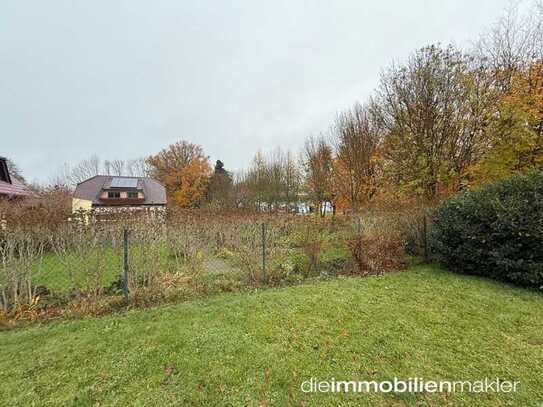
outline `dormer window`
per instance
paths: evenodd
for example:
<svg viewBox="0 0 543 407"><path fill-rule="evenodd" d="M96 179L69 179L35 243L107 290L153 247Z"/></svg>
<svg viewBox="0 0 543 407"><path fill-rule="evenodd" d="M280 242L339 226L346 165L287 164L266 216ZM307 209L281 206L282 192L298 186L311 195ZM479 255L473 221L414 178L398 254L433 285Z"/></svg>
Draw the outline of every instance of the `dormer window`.
<svg viewBox="0 0 543 407"><path fill-rule="evenodd" d="M0 181L2 181L10 184L12 183L7 165L6 159L2 157L0 157Z"/></svg>
<svg viewBox="0 0 543 407"><path fill-rule="evenodd" d="M108 179L104 176L105 180L99 198L102 204L107 205L117 206L121 205L125 206L138 205L145 205L145 192L144 187L145 183L145 179L122 177L113 177Z"/></svg>

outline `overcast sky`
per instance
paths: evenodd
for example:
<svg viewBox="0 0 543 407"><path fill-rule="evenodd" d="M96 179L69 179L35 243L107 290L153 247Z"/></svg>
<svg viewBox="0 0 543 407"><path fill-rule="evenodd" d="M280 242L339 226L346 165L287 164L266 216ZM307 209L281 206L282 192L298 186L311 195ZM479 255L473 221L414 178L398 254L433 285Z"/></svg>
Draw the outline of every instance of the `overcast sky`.
<svg viewBox="0 0 543 407"><path fill-rule="evenodd" d="M258 149L266 151L278 146L298 151L307 136L326 131L337 112L368 97L377 84L380 71L394 60L402 61L416 48L437 42L468 46L498 18L507 4L506 0L394 1L389 0L283 1L119 1L1 0L0 8L0 154L13 158L28 180L46 181L66 162L76 162L96 153L104 159L130 159L154 153L181 138L202 145L212 160L222 159L228 169L238 169L246 165Z"/></svg>

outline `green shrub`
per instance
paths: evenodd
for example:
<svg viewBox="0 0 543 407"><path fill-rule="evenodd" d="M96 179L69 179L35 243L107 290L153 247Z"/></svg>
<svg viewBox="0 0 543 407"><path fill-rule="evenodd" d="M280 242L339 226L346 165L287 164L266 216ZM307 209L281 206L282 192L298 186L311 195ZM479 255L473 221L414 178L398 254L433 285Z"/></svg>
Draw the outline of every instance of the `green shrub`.
<svg viewBox="0 0 543 407"><path fill-rule="evenodd" d="M450 198L434 211L431 238L433 249L439 260L452 270L464 273L480 275L511 282L524 286L542 288L543 284L543 173L534 173L520 175Z"/></svg>

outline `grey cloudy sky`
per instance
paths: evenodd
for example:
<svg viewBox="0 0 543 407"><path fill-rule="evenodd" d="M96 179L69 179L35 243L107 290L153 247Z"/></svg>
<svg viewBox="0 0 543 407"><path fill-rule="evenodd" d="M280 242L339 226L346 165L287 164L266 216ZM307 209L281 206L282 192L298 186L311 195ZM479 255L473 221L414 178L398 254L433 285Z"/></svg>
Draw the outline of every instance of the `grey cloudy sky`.
<svg viewBox="0 0 543 407"><path fill-rule="evenodd" d="M410 52L426 44L438 42L468 46L500 16L507 5L506 0L394 1L337 0L333 1L138 1L134 0L42 1L1 0L0 12L0 155L12 157L28 179L46 181L66 162L74 163L93 154L109 159L129 159L154 153L178 139L185 139L202 145L212 160L221 158L230 170L246 166L257 149L270 150L277 146L299 150L307 136L327 129L338 111L367 98L376 86L380 71L394 60L404 61Z"/></svg>

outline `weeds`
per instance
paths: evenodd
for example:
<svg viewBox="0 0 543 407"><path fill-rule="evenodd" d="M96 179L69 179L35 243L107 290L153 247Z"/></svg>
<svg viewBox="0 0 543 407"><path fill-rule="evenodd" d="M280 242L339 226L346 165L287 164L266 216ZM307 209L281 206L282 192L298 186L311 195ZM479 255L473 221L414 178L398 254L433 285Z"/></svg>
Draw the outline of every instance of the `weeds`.
<svg viewBox="0 0 543 407"><path fill-rule="evenodd" d="M405 233L402 229L397 219L380 217L368 218L363 225L362 230L347 242L356 266L356 273L363 275L380 275L387 271L403 269L406 265L405 248Z"/></svg>
<svg viewBox="0 0 543 407"><path fill-rule="evenodd" d="M282 215L206 213L202 211L178 211L175 217L170 213L164 223L152 218L127 216L96 221L71 221L36 238L36 232L21 228L15 231L4 230L0 242L0 283L1 303L4 314L27 319L41 318L48 314L57 315L88 313L97 314L117 308L116 304L123 303L123 230L128 228L128 277L129 300L131 305L146 305L161 301L223 291L232 291L259 286L297 283L309 278L320 278L345 273L365 275L401 268L404 263L403 236L392 223L368 218L363 222L364 233L357 235L353 220L345 217L328 220L306 217ZM263 222L265 226L265 246L262 238Z"/></svg>

